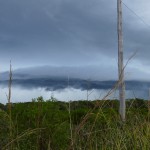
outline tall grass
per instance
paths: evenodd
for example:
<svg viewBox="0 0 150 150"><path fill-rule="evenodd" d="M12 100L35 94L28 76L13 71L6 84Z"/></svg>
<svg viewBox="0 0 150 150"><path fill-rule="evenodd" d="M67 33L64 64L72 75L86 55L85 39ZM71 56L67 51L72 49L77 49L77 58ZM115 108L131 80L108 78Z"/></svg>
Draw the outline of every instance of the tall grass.
<svg viewBox="0 0 150 150"><path fill-rule="evenodd" d="M13 145L13 149L22 150L38 150L36 149L45 150L57 150L59 149L64 150L69 149L80 150L97 150L106 150L121 150L119 149L127 150L131 149L142 150L146 150L150 149L150 123L148 117L149 117L148 104L146 101L138 100L133 100L127 101L127 112L126 114L127 118L126 122L122 122L118 113L118 108L119 104L118 101L105 100L103 101L88 101L71 102L70 107L68 102L56 102L48 101L46 102L39 98L35 102L27 103L19 103L14 105L12 109L12 121L14 125L14 129L16 129L19 131L13 130L13 138L10 142L9 137L9 132L6 130L9 129L9 117L5 111L1 111L0 134L0 139L3 139L3 142L0 142L0 146L2 150L10 149L10 145ZM94 111L93 109L98 102L99 106ZM40 103L40 115L39 112L39 99L41 100ZM70 112L68 114L68 108L70 108ZM89 107L87 109L87 102ZM69 120L71 115L71 121ZM92 112L89 110L93 110Z"/></svg>

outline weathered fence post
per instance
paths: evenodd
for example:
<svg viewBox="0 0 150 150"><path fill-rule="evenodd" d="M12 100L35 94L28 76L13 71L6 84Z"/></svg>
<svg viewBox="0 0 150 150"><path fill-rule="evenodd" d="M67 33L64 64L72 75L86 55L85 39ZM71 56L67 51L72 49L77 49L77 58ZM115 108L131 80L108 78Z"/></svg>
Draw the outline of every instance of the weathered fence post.
<svg viewBox="0 0 150 150"><path fill-rule="evenodd" d="M117 0L117 13L118 19L117 23L118 22L117 26L118 36L118 68L119 84L119 94L120 106L119 111L122 121L125 121L125 111L126 107L125 102L125 91L124 76L124 71L123 56L123 39L122 24L122 2L121 0Z"/></svg>

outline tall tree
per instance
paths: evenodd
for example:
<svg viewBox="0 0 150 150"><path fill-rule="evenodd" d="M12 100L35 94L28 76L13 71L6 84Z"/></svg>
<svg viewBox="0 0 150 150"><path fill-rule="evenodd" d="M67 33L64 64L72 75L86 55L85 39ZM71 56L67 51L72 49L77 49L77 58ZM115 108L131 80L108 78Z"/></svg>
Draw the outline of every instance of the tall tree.
<svg viewBox="0 0 150 150"><path fill-rule="evenodd" d="M125 121L125 111L126 107L125 102L125 91L124 76L124 71L123 56L123 39L122 24L122 2L121 0L117 0L117 9L118 23L117 27L118 33L118 68L119 84L119 95L120 105L119 112L122 120Z"/></svg>

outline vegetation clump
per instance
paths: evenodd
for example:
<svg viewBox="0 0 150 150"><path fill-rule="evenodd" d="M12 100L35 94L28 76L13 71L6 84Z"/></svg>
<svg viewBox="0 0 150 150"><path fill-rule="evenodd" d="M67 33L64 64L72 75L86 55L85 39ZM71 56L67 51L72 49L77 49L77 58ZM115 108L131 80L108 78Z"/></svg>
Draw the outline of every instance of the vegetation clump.
<svg viewBox="0 0 150 150"><path fill-rule="evenodd" d="M127 118L125 122L122 122L119 115L118 110L119 103L118 100L106 100L84 101L79 101L61 102L56 99L44 100L43 97L38 97L37 99L33 99L32 102L18 103L13 104L11 115L12 133L12 138L9 137L9 123L10 125L9 113L4 105L0 104L0 148L3 150L9 149L16 150L58 150L58 149L62 150L71 149L76 150L85 149L98 150L102 149L113 150L127 150L131 149L142 150L146 150L150 149L150 125L148 103L147 101L139 99L126 100L127 110L126 114Z"/></svg>

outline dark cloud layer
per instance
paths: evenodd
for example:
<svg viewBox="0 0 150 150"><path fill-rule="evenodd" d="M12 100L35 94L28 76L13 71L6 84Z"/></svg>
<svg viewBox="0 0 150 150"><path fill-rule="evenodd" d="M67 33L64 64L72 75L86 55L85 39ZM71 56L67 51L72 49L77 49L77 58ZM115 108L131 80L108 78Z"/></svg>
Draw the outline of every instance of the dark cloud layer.
<svg viewBox="0 0 150 150"><path fill-rule="evenodd" d="M117 36L116 25L117 27L116 1L99 0L101 1L93 0L54 0L4 0L0 1L0 49L1 53L0 58L0 63L6 71L9 59L12 59L15 68L43 65L71 66L88 65L100 65L105 64L109 66L113 59L117 60ZM149 57L150 53L149 48L149 42L150 36L148 28L144 24L139 23L138 18L125 8L124 9L124 42L125 58L128 58L135 50L139 50L139 51L135 58L138 62L142 63L144 67L149 65ZM130 7L131 1L126 0L126 2ZM140 12L140 6L136 2L137 8ZM147 3L146 0L142 3ZM144 11L142 8L141 11Z"/></svg>
<svg viewBox="0 0 150 150"><path fill-rule="evenodd" d="M94 80L99 81L116 80L118 79L117 70L117 63L116 66L112 63L115 63L113 62L108 65L109 64L103 64L99 66L97 65L90 66L92 65L86 66L47 66L33 67L23 68L15 70L13 70L13 79L21 79L40 78L50 77L65 78L76 78L84 80ZM125 80L134 80L145 81L149 81L149 70L145 70L141 67L137 66L138 67L127 66L127 67L125 70ZM7 71L0 74L0 80L7 80L9 77L9 72Z"/></svg>
<svg viewBox="0 0 150 150"><path fill-rule="evenodd" d="M0 85L7 86L8 84L8 76L9 72L2 72L8 70L10 58L12 60L13 70L13 86L19 87L21 96L24 97L21 88L30 89L33 93L32 89L42 88L46 91L62 90L68 87L68 77L69 79L69 87L72 88L84 90L90 89L107 90L113 87L118 77L117 64L117 1L115 0L109 1L111 0L1 0L0 5ZM142 98L148 97L148 90L150 86L150 73L149 69L150 63L149 59L150 53L150 46L149 42L150 36L150 31L148 25L144 24L139 18L123 5L123 24L124 46L125 62L137 49L138 52L125 69L126 93L130 95L135 92L136 95ZM149 7L150 3L146 0L141 1L137 0L132 1L128 0L124 0L128 7L134 11L148 24L150 24L150 12Z"/></svg>
<svg viewBox="0 0 150 150"><path fill-rule="evenodd" d="M90 90L94 89L105 90L112 89L115 85L118 82L114 81L95 81L78 79L72 78L68 80L67 78L58 78L53 77L49 78L41 78L19 79L14 79L13 82L13 86L15 86L28 89L44 88L47 92L48 91L62 90L66 88L71 88L85 90ZM125 82L126 86L126 90L129 91L145 91L147 92L150 86L150 82L138 81L127 81ZM6 80L2 81L0 81L0 84L4 86L8 85L8 81Z"/></svg>

